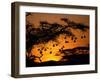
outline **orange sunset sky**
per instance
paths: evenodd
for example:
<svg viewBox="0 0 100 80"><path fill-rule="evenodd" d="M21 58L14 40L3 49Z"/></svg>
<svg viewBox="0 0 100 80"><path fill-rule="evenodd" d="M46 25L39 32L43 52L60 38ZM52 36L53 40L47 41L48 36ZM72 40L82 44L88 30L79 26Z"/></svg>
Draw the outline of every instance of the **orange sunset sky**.
<svg viewBox="0 0 100 80"><path fill-rule="evenodd" d="M41 58L42 61L44 62L49 60L53 60L58 61L62 58L63 54L59 53L59 49L63 46L64 46L64 49L69 49L74 48L80 46L88 46L89 44L89 29L86 30L88 31L83 32L77 29L73 30L75 29L71 29L71 31L75 34L77 38L76 42L73 42L73 40L71 40L71 37L67 37L65 40L65 35L63 34L56 38L57 42L55 42L51 40L48 42L44 44L41 44L43 43L37 45L33 45L34 47L31 51L32 55L39 56L41 55L38 50L39 49L41 49L43 47L47 49L47 51L43 51L43 55L44 54ZM63 18L67 17L68 19L77 23L81 23L86 25L89 26L89 16L87 15L76 15L72 14L74 15L64 14L57 14L41 13L31 13L31 15L27 16L26 19L26 23L30 23L30 24L34 25L34 28L39 28L39 24L40 26L39 22L42 21L48 21L50 23L58 23L62 25L66 25L66 23L60 19ZM87 37L83 39L81 39L81 35L82 36L84 35ZM58 44L58 46L54 47L51 46L54 44ZM36 57L35 62L39 62L38 57L37 59ZM69 43L65 43L66 39ZM52 54L50 54L50 51L52 51ZM55 56L57 54L60 56Z"/></svg>

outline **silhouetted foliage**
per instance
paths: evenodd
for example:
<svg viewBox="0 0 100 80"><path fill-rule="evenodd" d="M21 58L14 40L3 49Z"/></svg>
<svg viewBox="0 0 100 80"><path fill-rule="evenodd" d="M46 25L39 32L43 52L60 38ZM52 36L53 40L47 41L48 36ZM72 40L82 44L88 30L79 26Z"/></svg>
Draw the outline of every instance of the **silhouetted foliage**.
<svg viewBox="0 0 100 80"><path fill-rule="evenodd" d="M72 33L70 29L64 25L64 26L57 23L53 23L51 24L45 21L40 21L40 25L39 28L34 28L34 26L30 25L31 24L26 25L26 37L27 41L26 39L27 47L27 51L30 51L33 44L36 44L44 42L48 42L50 40L55 40L55 38L61 34L66 34L66 36L73 36L74 37L75 36L74 33ZM79 27L74 28L76 29ZM69 27L72 28L72 27L73 26Z"/></svg>
<svg viewBox="0 0 100 80"><path fill-rule="evenodd" d="M26 12L26 16L28 16L32 14L30 12Z"/></svg>
<svg viewBox="0 0 100 80"><path fill-rule="evenodd" d="M67 18L63 18L60 20L62 20L67 23L67 27L73 28L74 29L78 29L83 31L87 31L85 30L89 28L90 27L81 23L77 23L73 21L71 21Z"/></svg>
<svg viewBox="0 0 100 80"><path fill-rule="evenodd" d="M84 64L89 64L89 57L90 59L89 52L89 47L77 47L72 49L68 49L62 50L60 48L60 52L64 53L66 55L64 56L63 57L61 61L56 61L58 62L54 61L50 60L50 61L39 63L34 63L33 64L32 59L28 59L26 65L28 67L42 66L53 66L66 65L71 65ZM68 59L68 61L63 61L64 59ZM52 52L53 51L50 51L50 55ZM80 51L80 53L76 53L79 52ZM56 56L58 55L57 53ZM40 60L41 62L41 59Z"/></svg>
<svg viewBox="0 0 100 80"><path fill-rule="evenodd" d="M72 28L73 29L78 29L82 31L86 31L90 27L83 24L74 22L75 21L71 21L67 18L62 18L61 20L65 22L66 23L67 23L66 25L62 25L58 23L50 23L46 21L40 21L38 28L35 28L34 25L32 25L28 23L26 26L26 49L29 54L31 50L33 46L33 45L41 43L45 43L51 40L54 40L55 42L56 36L57 38L60 34L64 34L67 35L63 38L66 39L66 38L71 36L71 41L72 39L74 43L75 42L77 41L77 38L74 34L70 29ZM43 49L38 49L39 53L40 51L41 56L39 57L32 55L31 58L33 61L35 56L36 57L38 58L40 62L42 62L41 59L42 55L43 57L42 50L46 51L48 49L41 48ZM65 51L67 50L64 50L64 46L63 45L61 49L58 50L61 52L63 51L64 54L67 54L65 53L69 50ZM82 38L82 39L87 37L85 35L80 37ZM27 13L26 16L32 15L31 14L31 13ZM58 44L54 44L53 47L58 46ZM70 42L65 40L65 43L69 43ZM27 58L30 63L31 60ZM52 54L52 51L50 51L50 54ZM73 48L72 52L74 50Z"/></svg>

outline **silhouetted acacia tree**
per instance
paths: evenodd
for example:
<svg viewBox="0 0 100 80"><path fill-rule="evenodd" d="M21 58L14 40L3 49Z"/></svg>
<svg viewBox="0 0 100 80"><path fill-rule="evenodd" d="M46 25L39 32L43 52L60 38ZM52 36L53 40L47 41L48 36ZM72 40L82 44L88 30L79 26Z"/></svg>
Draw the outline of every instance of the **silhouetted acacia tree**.
<svg viewBox="0 0 100 80"><path fill-rule="evenodd" d="M72 36L72 41L73 39L75 43L77 39L77 37L75 37L74 33L70 30L73 29L78 29L84 32L85 31L90 28L89 27L89 26L79 23L77 23L68 19L69 18L62 18L60 19L66 23L66 25L62 25L58 23L50 23L46 21L40 21L40 26L38 28L34 28L34 26L30 24L27 24L26 27L26 49L29 54L31 50L33 45L36 44L49 42L47 41L51 40L55 40L57 36L58 37L60 34L64 34L69 37L70 36ZM41 61L40 57L42 57L43 56L41 52L40 54L42 55L39 57L41 63ZM27 15L32 15L28 13ZM68 41L65 42L68 43ZM86 37L85 35L84 37Z"/></svg>

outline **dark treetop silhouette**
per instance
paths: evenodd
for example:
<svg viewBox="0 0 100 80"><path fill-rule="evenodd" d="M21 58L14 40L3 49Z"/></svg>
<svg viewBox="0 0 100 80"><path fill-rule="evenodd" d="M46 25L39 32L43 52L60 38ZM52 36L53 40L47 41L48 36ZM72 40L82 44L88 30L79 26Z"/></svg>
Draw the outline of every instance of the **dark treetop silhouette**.
<svg viewBox="0 0 100 80"><path fill-rule="evenodd" d="M83 32L85 32L88 28L89 30L89 26L85 25L81 23L77 23L73 21L69 20L66 16L66 18L62 18L60 19L66 23L66 25L62 25L58 23L50 23L46 21L40 21L40 24L38 28L34 28L34 26L29 23L26 25L26 51L29 55L30 53L31 55L29 60L27 56L27 61L31 61L32 64L33 59L37 58L35 57L39 58L40 62L42 62L41 59L42 55L43 57L42 50L44 49L46 52L47 49L45 49L44 48L42 49L37 50L40 51L41 56L37 57L38 56L33 56L31 53L32 47L34 45L42 43L46 43L51 40L56 41L56 36L57 38L60 34L64 34L66 35L65 38L66 39L67 37L71 37L71 40L73 40L74 44L77 40L78 39L75 35L71 30L72 29L76 30L77 29ZM73 49L68 50L70 49L67 50L63 48L65 47L63 45L61 49L58 50L61 52L65 54L66 54L65 56L63 57L66 57L66 55L68 56L67 54L70 53L75 53L73 54L77 53L77 49L80 49L78 50L82 49L82 50L86 49L86 52L84 53L89 53L89 48L81 47L83 48L78 47ZM82 38L80 39L86 38L86 36L84 35L80 37ZM31 13L29 13L25 16L27 16L31 15ZM69 41L65 40L65 43L69 43ZM58 45L59 44L55 44L55 45L52 46L54 47ZM50 51L50 54L52 54L52 51ZM51 63L50 61L49 65Z"/></svg>

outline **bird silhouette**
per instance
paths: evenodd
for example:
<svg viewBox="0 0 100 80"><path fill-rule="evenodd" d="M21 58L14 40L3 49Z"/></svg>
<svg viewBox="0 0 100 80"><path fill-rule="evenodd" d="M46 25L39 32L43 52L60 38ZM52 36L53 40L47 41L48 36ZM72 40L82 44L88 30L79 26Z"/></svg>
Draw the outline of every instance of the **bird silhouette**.
<svg viewBox="0 0 100 80"><path fill-rule="evenodd" d="M44 49L45 52L47 49Z"/></svg>
<svg viewBox="0 0 100 80"><path fill-rule="evenodd" d="M76 41L77 40L74 40L74 44Z"/></svg>
<svg viewBox="0 0 100 80"><path fill-rule="evenodd" d="M54 43L53 46L54 47L55 47Z"/></svg>
<svg viewBox="0 0 100 80"><path fill-rule="evenodd" d="M73 37L70 39L73 40Z"/></svg>
<svg viewBox="0 0 100 80"><path fill-rule="evenodd" d="M69 43L69 41L65 41L65 43Z"/></svg>
<svg viewBox="0 0 100 80"><path fill-rule="evenodd" d="M42 54L42 51L40 51L40 54Z"/></svg>
<svg viewBox="0 0 100 80"><path fill-rule="evenodd" d="M52 51L50 51L50 54L52 54Z"/></svg>
<svg viewBox="0 0 100 80"><path fill-rule="evenodd" d="M83 39L83 36L81 36L81 39Z"/></svg>
<svg viewBox="0 0 100 80"><path fill-rule="evenodd" d="M85 38L86 38L85 34L84 37Z"/></svg>

